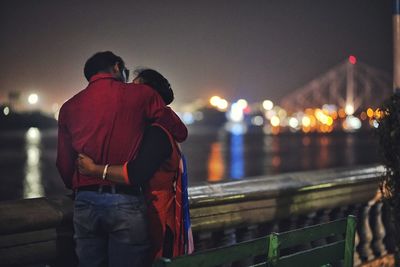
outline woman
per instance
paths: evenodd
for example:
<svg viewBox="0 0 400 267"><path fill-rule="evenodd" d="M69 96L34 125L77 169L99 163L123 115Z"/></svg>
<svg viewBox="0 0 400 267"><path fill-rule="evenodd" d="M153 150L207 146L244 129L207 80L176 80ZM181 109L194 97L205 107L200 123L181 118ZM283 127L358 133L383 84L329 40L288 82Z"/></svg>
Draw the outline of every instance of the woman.
<svg viewBox="0 0 400 267"><path fill-rule="evenodd" d="M98 165L85 155L79 154L78 164L79 170L82 174L97 177L101 177L117 183L141 187L147 200L149 225L152 247L151 257L153 260L160 257L174 257L193 252L193 243L190 228L190 222L187 195L187 186L186 167L178 144L167 130L162 126L162 119L159 124L153 124L145 130L140 149L136 158L122 165L116 166ZM137 76L133 82L149 85L159 93L166 105L170 104L174 98L173 92L167 79L155 70L145 69L137 72Z"/></svg>

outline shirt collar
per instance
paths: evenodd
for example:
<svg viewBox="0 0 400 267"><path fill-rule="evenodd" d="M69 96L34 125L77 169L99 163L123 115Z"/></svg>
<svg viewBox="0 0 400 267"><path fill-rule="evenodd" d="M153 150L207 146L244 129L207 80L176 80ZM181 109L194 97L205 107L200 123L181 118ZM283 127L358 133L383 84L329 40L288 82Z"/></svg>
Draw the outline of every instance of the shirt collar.
<svg viewBox="0 0 400 267"><path fill-rule="evenodd" d="M89 83L91 83L100 79L107 79L105 78L111 79L109 78L114 79L116 79L112 74L108 73L100 73L93 75L90 79Z"/></svg>

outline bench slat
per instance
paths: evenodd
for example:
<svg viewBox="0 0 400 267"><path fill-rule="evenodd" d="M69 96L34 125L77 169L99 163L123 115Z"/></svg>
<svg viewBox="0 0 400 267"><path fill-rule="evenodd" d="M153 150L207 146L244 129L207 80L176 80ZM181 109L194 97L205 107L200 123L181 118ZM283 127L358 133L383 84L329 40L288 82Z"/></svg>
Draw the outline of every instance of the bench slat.
<svg viewBox="0 0 400 267"><path fill-rule="evenodd" d="M152 266L159 267L181 267L194 266L209 267L219 265L225 263L232 262L252 257L259 255L266 255L268 250L268 241L267 237L264 237L249 241L225 247L218 248L190 255L174 258L172 263L170 259L161 259Z"/></svg>
<svg viewBox="0 0 400 267"><path fill-rule="evenodd" d="M318 225L306 227L301 229L280 233L277 234L279 238L279 248L282 249L298 245L307 243L330 236L344 234L346 233L346 225L347 219L342 219L334 221Z"/></svg>
<svg viewBox="0 0 400 267"><path fill-rule="evenodd" d="M333 243L303 251L279 258L276 265L272 266L281 267L291 267L296 266L319 267L324 264L332 263L343 259L345 245L345 241L341 240Z"/></svg>

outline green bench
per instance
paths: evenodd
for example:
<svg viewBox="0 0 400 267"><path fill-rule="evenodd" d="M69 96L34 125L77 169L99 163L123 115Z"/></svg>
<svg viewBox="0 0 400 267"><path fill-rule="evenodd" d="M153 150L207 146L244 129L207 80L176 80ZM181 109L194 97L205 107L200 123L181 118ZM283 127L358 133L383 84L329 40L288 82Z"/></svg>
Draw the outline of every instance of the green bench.
<svg viewBox="0 0 400 267"><path fill-rule="evenodd" d="M153 264L154 267L211 267L242 260L262 255L265 255L265 261L252 266L287 267L305 266L310 267L327 267L339 261L343 261L343 267L353 267L354 242L356 225L356 218L351 215L346 218L330 222L281 233L273 233L267 236L249 241L243 242L229 246L209 250L193 254L170 259L162 258ZM286 249L294 248L300 245L305 244L325 238L331 238L335 241L308 249L298 251L282 255L281 250Z"/></svg>

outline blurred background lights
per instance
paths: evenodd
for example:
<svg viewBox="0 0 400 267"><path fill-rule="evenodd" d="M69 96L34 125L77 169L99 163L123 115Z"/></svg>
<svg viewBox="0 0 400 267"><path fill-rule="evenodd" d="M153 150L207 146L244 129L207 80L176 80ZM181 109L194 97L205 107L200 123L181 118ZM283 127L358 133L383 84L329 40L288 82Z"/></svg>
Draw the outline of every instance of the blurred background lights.
<svg viewBox="0 0 400 267"><path fill-rule="evenodd" d="M248 102L244 99L240 99L237 101L237 105L242 109L246 109L248 105Z"/></svg>
<svg viewBox="0 0 400 267"><path fill-rule="evenodd" d="M374 116L374 110L372 108L368 108L367 111L367 115L369 118L373 118Z"/></svg>
<svg viewBox="0 0 400 267"><path fill-rule="evenodd" d="M361 120L356 117L352 116L347 116L344 122L343 123L343 129L346 131L351 132L360 129L362 124L361 125Z"/></svg>
<svg viewBox="0 0 400 267"><path fill-rule="evenodd" d="M9 115L10 111L9 107L6 106L5 108L4 106L3 113L5 116Z"/></svg>
<svg viewBox="0 0 400 267"><path fill-rule="evenodd" d="M266 110L271 110L274 106L273 102L270 100L264 100L262 104L263 108Z"/></svg>
<svg viewBox="0 0 400 267"><path fill-rule="evenodd" d="M311 119L307 116L304 116L302 119L302 125L305 127L309 127L311 123Z"/></svg>
<svg viewBox="0 0 400 267"><path fill-rule="evenodd" d="M353 115L354 111L354 106L351 104L346 104L345 109L345 113L348 115Z"/></svg>
<svg viewBox="0 0 400 267"><path fill-rule="evenodd" d="M28 98L28 103L32 105L38 104L37 103L39 99L38 95L35 93L33 93L29 95Z"/></svg>
<svg viewBox="0 0 400 267"><path fill-rule="evenodd" d="M243 113L243 109L241 105L240 106L238 102L232 104L231 109L228 116L231 121L238 122L242 121L244 117Z"/></svg>
<svg viewBox="0 0 400 267"><path fill-rule="evenodd" d="M293 128L297 128L299 125L299 123L297 119L293 117L289 119L289 126Z"/></svg>
<svg viewBox="0 0 400 267"><path fill-rule="evenodd" d="M227 100L223 99L220 99L217 104L217 108L221 110L226 110L228 106L228 104Z"/></svg>
<svg viewBox="0 0 400 267"><path fill-rule="evenodd" d="M212 96L209 101L212 106L216 107L221 99L219 96Z"/></svg>
<svg viewBox="0 0 400 267"><path fill-rule="evenodd" d="M192 114L189 112L185 112L184 114L183 112L182 118L183 122L188 125L193 124L194 122L194 118L193 114Z"/></svg>
<svg viewBox="0 0 400 267"><path fill-rule="evenodd" d="M263 125L264 121L263 117L258 115L258 116L253 117L251 121L253 125L259 126Z"/></svg>
<svg viewBox="0 0 400 267"><path fill-rule="evenodd" d="M220 110L225 110L228 108L228 104L229 105L227 100L222 98L218 96L212 96L209 101L210 105L219 109Z"/></svg>
<svg viewBox="0 0 400 267"><path fill-rule="evenodd" d="M271 119L271 121L270 121L272 126L276 127L279 126L280 122L280 121L279 117L275 116L274 115Z"/></svg>

